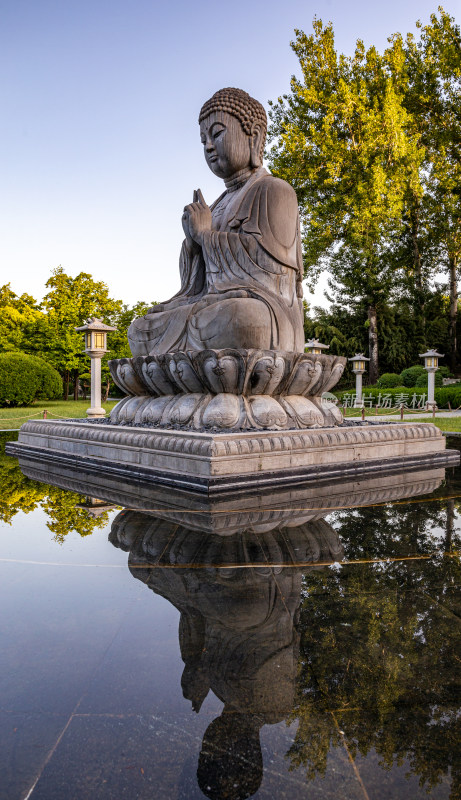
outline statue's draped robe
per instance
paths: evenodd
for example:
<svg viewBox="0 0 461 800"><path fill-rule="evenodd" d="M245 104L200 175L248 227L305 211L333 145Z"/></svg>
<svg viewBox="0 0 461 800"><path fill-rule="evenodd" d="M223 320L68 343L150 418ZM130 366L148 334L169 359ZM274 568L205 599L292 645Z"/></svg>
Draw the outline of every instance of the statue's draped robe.
<svg viewBox="0 0 461 800"><path fill-rule="evenodd" d="M259 168L244 185L233 191L226 191L212 206L212 230L204 233L201 247L197 246L192 250L183 242L180 260L181 289L171 300L156 307L144 317L134 320L127 334L133 356L170 352L180 350L198 350L209 347L233 347L242 348L261 347L261 330L264 329L264 347L268 349L303 352L304 345L302 302L302 261L297 200L294 190L286 182L272 176L263 168ZM252 335L251 319L259 324L259 333Z"/></svg>

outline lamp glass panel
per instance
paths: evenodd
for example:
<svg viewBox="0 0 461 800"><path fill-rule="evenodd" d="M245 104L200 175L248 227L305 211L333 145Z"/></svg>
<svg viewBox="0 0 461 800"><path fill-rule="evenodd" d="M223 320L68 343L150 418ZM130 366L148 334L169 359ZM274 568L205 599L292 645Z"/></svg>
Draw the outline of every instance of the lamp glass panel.
<svg viewBox="0 0 461 800"><path fill-rule="evenodd" d="M85 334L86 338L86 346L89 350L91 347L91 334L92 333L88 332Z"/></svg>
<svg viewBox="0 0 461 800"><path fill-rule="evenodd" d="M359 362L358 363L358 368L363 371L365 368L365 362L361 361Z"/></svg>
<svg viewBox="0 0 461 800"><path fill-rule="evenodd" d="M95 340L95 348L98 349L104 349L105 347L105 334L103 333L98 332L94 334Z"/></svg>

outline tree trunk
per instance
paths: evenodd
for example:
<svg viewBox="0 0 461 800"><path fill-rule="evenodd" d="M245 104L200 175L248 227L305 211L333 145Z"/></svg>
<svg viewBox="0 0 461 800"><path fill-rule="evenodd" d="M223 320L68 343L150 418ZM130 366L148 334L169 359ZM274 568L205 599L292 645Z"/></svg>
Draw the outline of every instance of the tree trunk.
<svg viewBox="0 0 461 800"><path fill-rule="evenodd" d="M455 515L455 509L454 500L448 500L447 503L446 531L445 544L445 551L450 553L452 545L452 538L454 529Z"/></svg>
<svg viewBox="0 0 461 800"><path fill-rule="evenodd" d="M368 307L369 335L369 380L371 385L375 384L378 378L378 370L379 366L378 359L378 342L377 319L377 312L375 304Z"/></svg>
<svg viewBox="0 0 461 800"><path fill-rule="evenodd" d="M66 402L69 398L69 378L70 380L69 370L65 370L64 383L64 399Z"/></svg>
<svg viewBox="0 0 461 800"><path fill-rule="evenodd" d="M107 379L107 381L104 394L103 402L107 402L109 394L110 388L110 379Z"/></svg>
<svg viewBox="0 0 461 800"><path fill-rule="evenodd" d="M74 370L74 401L78 400L79 396L79 387L80 383L79 379L78 372L77 370Z"/></svg>
<svg viewBox="0 0 461 800"><path fill-rule="evenodd" d="M415 305L414 311L415 316L421 327L421 337L420 346L425 350L427 346L426 339L426 325L425 310L426 288L424 284L422 272L422 262L418 239L419 231L419 210L416 206L411 213L411 236L413 251L414 287Z"/></svg>
<svg viewBox="0 0 461 800"><path fill-rule="evenodd" d="M453 372L456 368L457 356L457 315L458 299L457 276L457 261L456 257L451 257L449 264L449 278L450 300L449 330L450 338L450 347L449 360L450 368Z"/></svg>

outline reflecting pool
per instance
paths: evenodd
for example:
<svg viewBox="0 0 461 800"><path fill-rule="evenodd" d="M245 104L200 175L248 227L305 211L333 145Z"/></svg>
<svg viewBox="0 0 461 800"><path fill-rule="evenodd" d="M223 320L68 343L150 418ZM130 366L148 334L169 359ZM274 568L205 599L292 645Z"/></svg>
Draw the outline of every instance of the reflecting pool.
<svg viewBox="0 0 461 800"><path fill-rule="evenodd" d="M267 798L361 798L461 798L461 472L459 468L421 470L342 482L310 484L259 495L235 495L210 501L186 493L22 461L0 455L0 798L7 800L115 800L119 798L173 800Z"/></svg>

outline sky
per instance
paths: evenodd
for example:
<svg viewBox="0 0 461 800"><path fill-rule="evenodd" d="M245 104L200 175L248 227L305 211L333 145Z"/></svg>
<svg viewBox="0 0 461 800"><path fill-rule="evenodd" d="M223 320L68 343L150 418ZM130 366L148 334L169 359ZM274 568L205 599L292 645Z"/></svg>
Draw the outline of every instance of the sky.
<svg viewBox="0 0 461 800"><path fill-rule="evenodd" d="M198 186L210 204L223 190L223 183L206 168L197 123L200 106L217 90L229 85L244 89L265 105L289 90L291 74L299 74L297 60L290 47L295 27L311 33L314 16L334 23L337 50L351 55L358 37L382 50L392 32L414 32L417 18L425 23L437 8L437 0L388 0L384 4L363 0L235 0L231 2L139 0L0 0L0 97L2 116L0 123L1 182L0 205L0 285L9 282L17 295L26 292L41 300L52 269L59 265L73 277L83 271L108 284L111 296L126 302L166 300L179 289L178 259L182 239L181 214ZM460 22L461 0L444 0L443 8ZM312 304L326 305L323 279L314 295L305 294Z"/></svg>

